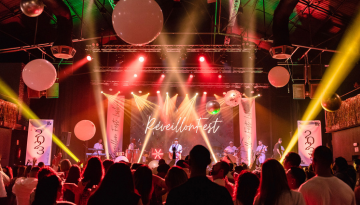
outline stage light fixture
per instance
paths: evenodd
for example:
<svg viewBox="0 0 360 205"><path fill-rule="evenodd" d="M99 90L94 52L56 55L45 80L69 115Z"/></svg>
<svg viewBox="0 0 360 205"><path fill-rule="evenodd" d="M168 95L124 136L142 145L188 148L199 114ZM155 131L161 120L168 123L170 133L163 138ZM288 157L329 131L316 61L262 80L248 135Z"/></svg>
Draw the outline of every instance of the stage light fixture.
<svg viewBox="0 0 360 205"><path fill-rule="evenodd" d="M89 55L91 54L87 55L86 59L89 61L93 60L92 59L91 55Z"/></svg>
<svg viewBox="0 0 360 205"><path fill-rule="evenodd" d="M140 56L138 60L140 61L138 62L144 62L145 58L142 56Z"/></svg>
<svg viewBox="0 0 360 205"><path fill-rule="evenodd" d="M166 95L168 95L168 92L166 92Z"/></svg>
<svg viewBox="0 0 360 205"><path fill-rule="evenodd" d="M190 78L193 78L195 76L192 74L190 74Z"/></svg>
<svg viewBox="0 0 360 205"><path fill-rule="evenodd" d="M200 62L204 62L205 61L205 57L204 56L200 56L199 59Z"/></svg>
<svg viewBox="0 0 360 205"><path fill-rule="evenodd" d="M198 94L199 93L196 93L196 97Z"/></svg>
<svg viewBox="0 0 360 205"><path fill-rule="evenodd" d="M160 91L157 91L157 93L160 93Z"/></svg>
<svg viewBox="0 0 360 205"><path fill-rule="evenodd" d="M103 94L103 91L100 92Z"/></svg>
<svg viewBox="0 0 360 205"><path fill-rule="evenodd" d="M165 78L165 74L162 74L161 77L164 78Z"/></svg>
<svg viewBox="0 0 360 205"><path fill-rule="evenodd" d="M226 95L226 92L223 92L223 95Z"/></svg>
<svg viewBox="0 0 360 205"><path fill-rule="evenodd" d="M140 95L142 92L143 91L139 91Z"/></svg>
<svg viewBox="0 0 360 205"><path fill-rule="evenodd" d="M222 78L222 75L220 74L219 73L218 78Z"/></svg>
<svg viewBox="0 0 360 205"><path fill-rule="evenodd" d="M137 74L134 74L135 79L137 76Z"/></svg>
<svg viewBox="0 0 360 205"><path fill-rule="evenodd" d="M207 92L205 92L202 94L207 94Z"/></svg>
<svg viewBox="0 0 360 205"><path fill-rule="evenodd" d="M112 91L114 89L110 88L109 87L109 91Z"/></svg>
<svg viewBox="0 0 360 205"><path fill-rule="evenodd" d="M262 94L258 94L259 98L261 95Z"/></svg>
<svg viewBox="0 0 360 205"><path fill-rule="evenodd" d="M135 93L131 92L132 95Z"/></svg>

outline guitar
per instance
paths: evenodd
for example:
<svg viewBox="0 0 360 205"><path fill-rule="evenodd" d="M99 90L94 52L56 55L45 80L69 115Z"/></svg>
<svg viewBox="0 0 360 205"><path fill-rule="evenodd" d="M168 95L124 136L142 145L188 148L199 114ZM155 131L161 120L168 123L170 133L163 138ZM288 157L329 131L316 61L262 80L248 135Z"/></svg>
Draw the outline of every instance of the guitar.
<svg viewBox="0 0 360 205"><path fill-rule="evenodd" d="M263 146L261 150L256 152L255 155L257 157L263 153L265 153L265 150L263 150L269 147L267 146Z"/></svg>
<svg viewBox="0 0 360 205"><path fill-rule="evenodd" d="M169 158L172 159L173 159L174 154L175 154L175 158L177 159L181 159L181 151L176 151L176 149L174 146L172 149L173 152L169 152Z"/></svg>

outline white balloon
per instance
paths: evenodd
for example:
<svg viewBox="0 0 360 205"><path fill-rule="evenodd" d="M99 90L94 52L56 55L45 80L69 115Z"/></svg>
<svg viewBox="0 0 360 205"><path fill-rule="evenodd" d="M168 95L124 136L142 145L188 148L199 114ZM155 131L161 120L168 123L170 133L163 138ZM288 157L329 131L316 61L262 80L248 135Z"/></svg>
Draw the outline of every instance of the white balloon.
<svg viewBox="0 0 360 205"><path fill-rule="evenodd" d="M231 90L227 92L224 98L225 98L225 103L229 106L233 107L238 106L241 100L241 93L239 91L235 90Z"/></svg>
<svg viewBox="0 0 360 205"><path fill-rule="evenodd" d="M89 140L94 137L94 136L96 132L96 128L93 122L92 122L88 120L81 120L83 121L79 121L75 126L74 131L75 136L80 140L85 141Z"/></svg>
<svg viewBox="0 0 360 205"><path fill-rule="evenodd" d="M271 85L278 88L283 87L289 82L290 76L290 75L287 69L281 66L276 66L269 71L268 75L268 79Z"/></svg>
<svg viewBox="0 0 360 205"><path fill-rule="evenodd" d="M162 29L163 25L163 14L161 9L159 5L153 0L122 0L118 2L113 11L112 18L112 23L115 31L120 38L126 42L130 44L140 45L147 44L155 40L160 33Z"/></svg>
<svg viewBox="0 0 360 205"><path fill-rule="evenodd" d="M119 162L123 161L128 162L130 161L124 156L120 156L116 158L114 162L116 163Z"/></svg>
<svg viewBox="0 0 360 205"><path fill-rule="evenodd" d="M159 161L157 160L152 160L151 163L150 161L148 165L150 169L153 169L158 167L159 165Z"/></svg>
<svg viewBox="0 0 360 205"><path fill-rule="evenodd" d="M33 90L40 91L46 90L52 86L55 82L57 76L55 67L49 62L47 60L41 59L37 59L28 63L24 68L22 72L22 77L24 82L27 86Z"/></svg>

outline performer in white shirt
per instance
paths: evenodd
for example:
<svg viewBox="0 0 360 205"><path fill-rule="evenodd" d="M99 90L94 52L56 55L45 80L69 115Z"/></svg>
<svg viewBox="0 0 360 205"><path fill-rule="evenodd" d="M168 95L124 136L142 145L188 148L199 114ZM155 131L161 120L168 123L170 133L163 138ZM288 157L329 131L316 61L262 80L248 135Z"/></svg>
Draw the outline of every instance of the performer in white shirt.
<svg viewBox="0 0 360 205"><path fill-rule="evenodd" d="M269 146L265 146L260 139L258 143L259 145L257 147L256 151L256 155L258 155L258 161L260 164L261 166L264 163L265 159L265 154L267 151L267 147Z"/></svg>
<svg viewBox="0 0 360 205"><path fill-rule="evenodd" d="M226 147L224 151L226 155L227 154L231 154L234 155L235 153L238 149L236 146L235 147L233 141L230 141L229 144L230 145Z"/></svg>
<svg viewBox="0 0 360 205"><path fill-rule="evenodd" d="M103 149L102 140L103 139L99 139L99 141L94 145L94 149ZM98 151L96 152L95 150L94 154L97 154L95 153L100 154L102 153L102 151Z"/></svg>
<svg viewBox="0 0 360 205"><path fill-rule="evenodd" d="M175 143L171 145L169 149L170 159L172 159L173 151L174 150L175 150L176 156L176 161L180 159L181 159L182 147L179 143L178 138L175 138L174 142Z"/></svg>
<svg viewBox="0 0 360 205"><path fill-rule="evenodd" d="M129 144L128 148L129 150L133 150L136 149L136 143L135 145L136 141L136 140L137 139L133 138L131 143Z"/></svg>

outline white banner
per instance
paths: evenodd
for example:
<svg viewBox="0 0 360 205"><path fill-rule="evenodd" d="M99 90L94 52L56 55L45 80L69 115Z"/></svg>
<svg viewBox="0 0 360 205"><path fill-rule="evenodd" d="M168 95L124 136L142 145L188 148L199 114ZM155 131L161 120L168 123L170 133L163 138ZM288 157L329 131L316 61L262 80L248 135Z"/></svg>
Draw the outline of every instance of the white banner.
<svg viewBox="0 0 360 205"><path fill-rule="evenodd" d="M240 126L239 124L240 130L240 162L244 162L250 166L254 159L254 154L256 150L257 145L256 126L255 98L244 98L239 105L239 120Z"/></svg>
<svg viewBox="0 0 360 205"><path fill-rule="evenodd" d="M51 161L51 148L52 144L53 124L53 120L41 120L29 119L28 138L27 143L26 158L25 162L26 164L29 160L31 165L34 157L35 158L37 159L36 165L40 162L44 162L45 165L50 165Z"/></svg>
<svg viewBox="0 0 360 205"><path fill-rule="evenodd" d="M301 159L301 166L309 166L312 162L312 154L315 148L322 145L321 123L318 119L313 121L298 121L298 154L300 155Z"/></svg>
<svg viewBox="0 0 360 205"><path fill-rule="evenodd" d="M124 96L116 96L112 97L108 97L108 102L107 123L107 143L108 147L109 155L112 158L116 158L116 152L120 152L122 151L123 141L123 134L124 112L124 104L125 100Z"/></svg>

